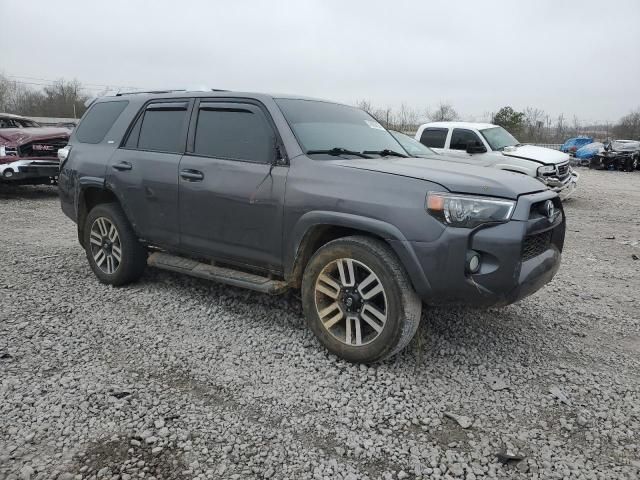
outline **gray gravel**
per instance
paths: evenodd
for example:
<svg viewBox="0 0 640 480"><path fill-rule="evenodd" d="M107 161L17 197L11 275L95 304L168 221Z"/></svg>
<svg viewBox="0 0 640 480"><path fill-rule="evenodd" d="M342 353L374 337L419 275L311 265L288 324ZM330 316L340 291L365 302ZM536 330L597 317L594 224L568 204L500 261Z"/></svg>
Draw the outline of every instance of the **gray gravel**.
<svg viewBox="0 0 640 480"><path fill-rule="evenodd" d="M55 189L42 187L0 188L0 479L267 478L277 479L528 478L638 478L640 467L640 265L631 255L640 255L640 173L582 171L581 188L566 207L569 223L563 266L552 284L516 305L482 312L462 309L426 309L418 336L405 353L374 367L350 365L326 353L304 326L297 294L274 298L150 269L139 284L116 289L97 283L76 241L74 225L60 212Z"/></svg>

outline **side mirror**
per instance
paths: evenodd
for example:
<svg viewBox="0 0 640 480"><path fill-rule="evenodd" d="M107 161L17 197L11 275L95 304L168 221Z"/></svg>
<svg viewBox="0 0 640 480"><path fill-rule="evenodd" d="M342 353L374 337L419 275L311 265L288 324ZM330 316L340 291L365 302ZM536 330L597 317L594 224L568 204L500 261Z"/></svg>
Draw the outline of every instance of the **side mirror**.
<svg viewBox="0 0 640 480"><path fill-rule="evenodd" d="M478 142L467 142L466 152L470 154L481 153L486 153L487 150L486 147Z"/></svg>

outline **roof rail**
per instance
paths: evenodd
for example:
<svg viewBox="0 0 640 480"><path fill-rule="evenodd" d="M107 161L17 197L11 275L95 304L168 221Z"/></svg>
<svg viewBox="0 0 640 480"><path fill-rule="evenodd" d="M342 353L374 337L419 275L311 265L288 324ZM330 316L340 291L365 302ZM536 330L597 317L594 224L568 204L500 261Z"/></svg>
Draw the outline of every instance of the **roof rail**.
<svg viewBox="0 0 640 480"><path fill-rule="evenodd" d="M184 92L187 90L183 89L173 89L169 90L163 90L141 91L133 91L119 92L114 96L120 96L134 94L160 94L165 93L180 92Z"/></svg>
<svg viewBox="0 0 640 480"><path fill-rule="evenodd" d="M178 92L199 91L205 91L224 92L229 91L224 89L212 89L198 90L176 89L172 89L168 90L161 90L139 91L135 91L119 92L114 96L119 96L135 94L158 94Z"/></svg>

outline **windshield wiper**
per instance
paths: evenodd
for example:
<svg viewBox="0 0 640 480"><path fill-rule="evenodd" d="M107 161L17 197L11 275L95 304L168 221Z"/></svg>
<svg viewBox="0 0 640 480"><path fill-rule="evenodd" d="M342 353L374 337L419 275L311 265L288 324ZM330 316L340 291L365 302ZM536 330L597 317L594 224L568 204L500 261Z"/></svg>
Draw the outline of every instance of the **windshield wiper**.
<svg viewBox="0 0 640 480"><path fill-rule="evenodd" d="M395 156L400 157L407 158L407 155L393 151L394 150L385 149L384 150L376 151L370 150L372 151L365 151L362 153L369 154L377 154L383 156Z"/></svg>
<svg viewBox="0 0 640 480"><path fill-rule="evenodd" d="M310 150L306 152L307 155L314 154L328 154L333 156L348 155L353 155L362 158L370 159L371 157L361 152L354 151L338 147L333 148L325 150Z"/></svg>

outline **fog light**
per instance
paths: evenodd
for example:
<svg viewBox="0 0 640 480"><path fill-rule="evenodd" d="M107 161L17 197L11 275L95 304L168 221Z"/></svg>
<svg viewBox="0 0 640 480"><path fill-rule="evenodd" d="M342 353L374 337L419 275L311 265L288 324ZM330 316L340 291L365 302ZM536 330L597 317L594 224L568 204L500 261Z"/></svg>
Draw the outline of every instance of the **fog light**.
<svg viewBox="0 0 640 480"><path fill-rule="evenodd" d="M3 173L3 176L7 178L11 178L13 176L14 172L11 168L7 168Z"/></svg>
<svg viewBox="0 0 640 480"><path fill-rule="evenodd" d="M469 273L477 273L480 267L480 256L477 252L469 251L466 256L466 268Z"/></svg>

